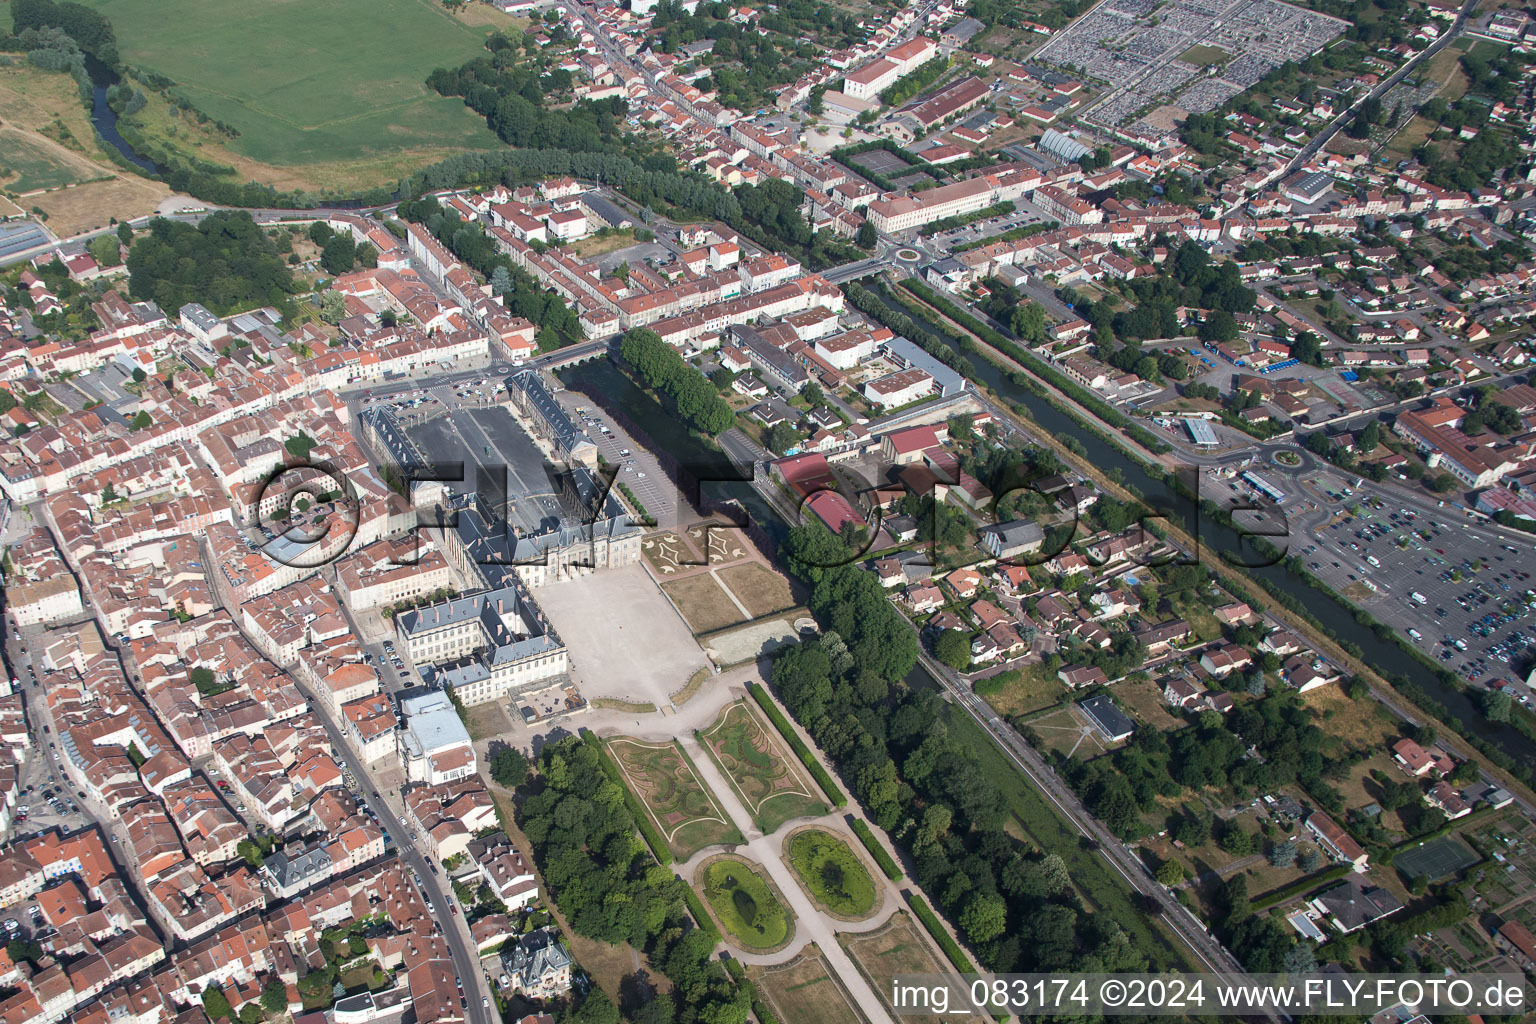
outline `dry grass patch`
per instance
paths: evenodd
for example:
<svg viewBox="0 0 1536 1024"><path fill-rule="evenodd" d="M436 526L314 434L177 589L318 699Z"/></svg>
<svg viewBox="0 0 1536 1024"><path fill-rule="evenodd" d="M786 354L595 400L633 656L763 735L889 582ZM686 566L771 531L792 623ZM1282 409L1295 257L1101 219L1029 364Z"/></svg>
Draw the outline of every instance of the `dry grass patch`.
<svg viewBox="0 0 1536 1024"><path fill-rule="evenodd" d="M28 200L28 205L35 205L48 215L48 228L61 237L108 226L113 216L122 221L152 214L161 202L173 193L162 183L126 175L109 180L83 184L33 197Z"/></svg>
<svg viewBox="0 0 1536 1024"><path fill-rule="evenodd" d="M840 942L861 973L879 997L885 1010L892 1013L889 997L894 976L902 974L946 974L950 973L931 950L909 913L904 910L893 915L885 927L871 933L839 936ZM936 1015L900 1016L902 1021L938 1024L944 1019Z"/></svg>
<svg viewBox="0 0 1536 1024"><path fill-rule="evenodd" d="M679 580L675 580L662 584L661 588L672 601L694 634L704 634L746 621L740 611L724 592L711 574L705 572Z"/></svg>
<svg viewBox="0 0 1536 1024"><path fill-rule="evenodd" d="M720 570L718 575L723 582L746 608L754 619L790 608L795 602L789 582L785 577L760 563L752 562Z"/></svg>
<svg viewBox="0 0 1536 1024"><path fill-rule="evenodd" d="M1109 749L1098 734L1073 705L1031 721L1027 724L1038 734L1045 748L1084 760L1092 758L1104 753Z"/></svg>
<svg viewBox="0 0 1536 1024"><path fill-rule="evenodd" d="M788 963L755 971L754 981L782 1021L798 1024L846 1024L850 1022L867 1020L842 986L830 972L825 961L813 943Z"/></svg>
<svg viewBox="0 0 1536 1024"><path fill-rule="evenodd" d="M1351 747L1370 749L1384 749L1400 737L1400 724L1383 705L1373 699L1351 700L1339 686L1325 686L1302 695L1303 702L1318 714L1318 725L1330 736Z"/></svg>
<svg viewBox="0 0 1536 1024"><path fill-rule="evenodd" d="M604 235L595 234L574 243L568 249L577 256L584 259L591 259L635 244L634 229L625 229Z"/></svg>
<svg viewBox="0 0 1536 1024"><path fill-rule="evenodd" d="M472 741L489 739L510 731L512 723L498 700L465 709L466 727Z"/></svg>
<svg viewBox="0 0 1536 1024"><path fill-rule="evenodd" d="M1008 679L996 693L991 692L987 684L992 680L978 680L975 686L999 714L1007 716L1032 713L1059 704L1066 695L1067 689L1057 676L1042 664L1033 664L1007 674Z"/></svg>
<svg viewBox="0 0 1536 1024"><path fill-rule="evenodd" d="M1146 725L1160 731L1169 731L1185 727L1187 723L1173 713L1163 696L1161 687L1153 680L1139 681L1126 680L1115 687L1115 698L1122 708L1131 712Z"/></svg>

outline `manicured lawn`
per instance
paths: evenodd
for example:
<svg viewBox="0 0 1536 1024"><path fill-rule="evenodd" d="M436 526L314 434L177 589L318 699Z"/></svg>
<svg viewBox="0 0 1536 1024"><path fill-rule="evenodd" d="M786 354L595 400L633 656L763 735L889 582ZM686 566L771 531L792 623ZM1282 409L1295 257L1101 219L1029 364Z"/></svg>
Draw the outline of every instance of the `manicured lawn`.
<svg viewBox="0 0 1536 1024"><path fill-rule="evenodd" d="M1199 44L1189 48L1180 55L1179 60L1197 67L1201 67L1228 62L1232 59L1230 54L1221 48L1211 45Z"/></svg>
<svg viewBox="0 0 1536 1024"><path fill-rule="evenodd" d="M788 853L791 866L812 898L838 916L857 919L867 915L875 908L876 894L875 882L867 868L849 845L831 832L819 828L802 830L791 838Z"/></svg>
<svg viewBox="0 0 1536 1024"><path fill-rule="evenodd" d="M482 122L457 99L437 96L423 82L435 66L453 67L484 53L481 45L490 27L465 25L439 4L422 0L339 0L317 5L283 0L254 0L241 4L186 0L89 0L111 19L124 63L167 76L177 83L176 89L211 118L231 124L239 133L228 148L250 159L277 166L366 158L393 150L487 148L498 143Z"/></svg>
<svg viewBox="0 0 1536 1024"><path fill-rule="evenodd" d="M617 738L609 742L609 750L618 762L626 780L650 813L676 858L684 861L699 850L711 845L742 842L743 838L716 803L705 791L690 762L678 748L671 744L656 745L625 738Z"/></svg>
<svg viewBox="0 0 1536 1024"><path fill-rule="evenodd" d="M791 936L791 916L757 871L757 867L746 860L732 856L722 856L709 863L703 870L700 880L707 903L723 928L743 949L767 951L781 947Z"/></svg>
<svg viewBox="0 0 1536 1024"><path fill-rule="evenodd" d="M728 706L709 729L698 735L702 743L730 780L759 828L766 834L772 834L786 821L799 817L826 813L828 806L818 798L776 736L746 702L739 701Z"/></svg>

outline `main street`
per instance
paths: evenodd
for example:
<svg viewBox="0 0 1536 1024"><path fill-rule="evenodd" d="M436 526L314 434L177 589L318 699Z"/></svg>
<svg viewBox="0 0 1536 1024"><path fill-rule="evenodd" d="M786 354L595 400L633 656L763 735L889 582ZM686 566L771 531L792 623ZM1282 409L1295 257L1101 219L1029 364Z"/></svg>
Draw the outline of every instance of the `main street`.
<svg viewBox="0 0 1536 1024"><path fill-rule="evenodd" d="M338 753L347 752L340 760L343 768L350 771L367 804L394 845L396 855L414 874L417 886L449 948L455 973L461 980L466 1001L464 1012L468 1024L502 1024L481 967L478 950L468 933L463 916L455 913L445 879L417 846L415 832L403 820L403 802L399 789L394 790L395 803L391 803L378 783L373 767L365 762L345 732L339 727L313 691L294 676L293 681L307 700L309 708L324 727L331 745ZM218 603L227 610L239 607L226 592L219 573L210 574ZM361 644L365 635L344 602L338 603L352 633ZM214 564L204 542L202 554L204 564ZM334 566L327 569L334 584ZM247 636L246 640L254 649L257 645ZM232 621L241 622L236 614Z"/></svg>

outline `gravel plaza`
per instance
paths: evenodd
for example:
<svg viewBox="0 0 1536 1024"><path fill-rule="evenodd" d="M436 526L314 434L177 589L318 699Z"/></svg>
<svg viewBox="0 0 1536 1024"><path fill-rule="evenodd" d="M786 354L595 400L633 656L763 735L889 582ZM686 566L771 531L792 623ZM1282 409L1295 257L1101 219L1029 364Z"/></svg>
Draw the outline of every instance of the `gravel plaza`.
<svg viewBox="0 0 1536 1024"><path fill-rule="evenodd" d="M671 695L684 687L694 673L710 665L688 627L643 566L637 564L617 569L610 569L533 589L533 596L569 650L573 671L583 695L590 699L606 698L668 706Z"/></svg>

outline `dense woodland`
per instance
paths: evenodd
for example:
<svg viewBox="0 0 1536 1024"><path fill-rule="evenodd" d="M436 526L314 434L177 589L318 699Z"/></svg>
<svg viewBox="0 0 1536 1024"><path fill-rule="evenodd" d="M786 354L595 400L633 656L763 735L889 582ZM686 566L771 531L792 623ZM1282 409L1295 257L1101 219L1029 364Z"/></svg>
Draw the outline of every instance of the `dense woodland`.
<svg viewBox="0 0 1536 1024"><path fill-rule="evenodd" d="M625 334L619 346L619 354L624 363L631 367L644 385L659 395L665 405L692 429L715 437L735 424L735 413L712 382L701 372L684 361L677 349L663 341L655 332L645 328L635 328Z"/></svg>
<svg viewBox="0 0 1536 1024"><path fill-rule="evenodd" d="M945 911L988 970L1135 970L1145 967L1146 959L1110 917L1085 913L1062 860L1031 848L1003 831L1006 815L996 787L989 784L973 754L946 734L944 705L935 691L914 689L902 681L917 661L917 636L871 574L850 563L851 550L817 524L793 529L782 552L796 573L814 586L808 606L824 629L819 640L784 648L775 659L773 680L787 706L831 759L871 815L911 857L917 882Z"/></svg>
<svg viewBox="0 0 1536 1024"><path fill-rule="evenodd" d="M647 953L652 966L673 984L670 994L642 993L625 1007L625 1017L636 1024L741 1024L746 1020L750 997L711 958L716 938L696 927L688 912L686 884L655 861L636 833L636 822L626 808L622 788L604 772L598 740L569 737L545 745L538 757L539 772L516 814L518 825L530 842L545 885L560 910L577 934L606 943L627 943ZM595 992L571 1018L584 1024L612 1024L618 1012Z"/></svg>
<svg viewBox="0 0 1536 1024"><path fill-rule="evenodd" d="M197 301L219 316L269 304L285 310L297 288L288 264L271 238L244 211L217 211L205 216L197 226L158 218L150 222L148 231L135 237L127 258L130 294L137 301L152 300L171 316L183 305Z"/></svg>

